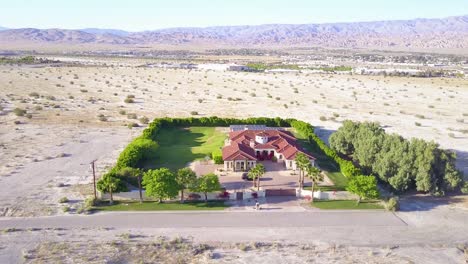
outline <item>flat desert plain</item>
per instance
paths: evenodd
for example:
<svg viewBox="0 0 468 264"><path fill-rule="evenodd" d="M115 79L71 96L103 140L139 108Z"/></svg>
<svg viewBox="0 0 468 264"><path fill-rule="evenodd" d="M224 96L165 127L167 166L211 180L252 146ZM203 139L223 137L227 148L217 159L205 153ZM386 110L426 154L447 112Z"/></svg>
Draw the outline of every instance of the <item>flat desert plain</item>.
<svg viewBox="0 0 468 264"><path fill-rule="evenodd" d="M445 148L455 150L458 156L457 166L468 175L468 80L457 78L418 78L302 73L252 73L215 70L197 70L138 67L142 62L129 59L88 66L14 66L4 65L0 67L0 104L2 108L0 118L0 182L3 187L0 202L0 216L19 216L61 214L59 199L65 196L78 204L91 190L92 175L89 163L97 158L97 174L101 175L115 160L119 153L128 142L139 134L145 125L139 118L204 116L241 117L265 116L270 117L296 118L309 122L317 127L319 135L325 139L340 126L340 122L347 119L362 121L378 121L389 132L397 133L407 138L415 137L435 141ZM17 116L14 112L15 107L28 111L22 116ZM138 123L141 127L129 129L128 123ZM124 102L128 96L134 102Z"/></svg>

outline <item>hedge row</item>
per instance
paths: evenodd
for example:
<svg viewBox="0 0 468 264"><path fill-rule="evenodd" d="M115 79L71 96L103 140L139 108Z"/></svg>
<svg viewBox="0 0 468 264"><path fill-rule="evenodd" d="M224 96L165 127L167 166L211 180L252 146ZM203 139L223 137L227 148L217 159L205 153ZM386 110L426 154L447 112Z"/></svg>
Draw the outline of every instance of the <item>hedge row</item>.
<svg viewBox="0 0 468 264"><path fill-rule="evenodd" d="M304 138L305 136L310 143L316 145L319 149L323 151L324 154L336 162L338 165L342 174L349 178L355 176L362 175L361 170L354 165L351 161L346 160L342 158L322 140L314 133L314 127L308 123L301 121L297 120L293 120L290 122L290 126L296 129L298 133L300 133Z"/></svg>
<svg viewBox="0 0 468 264"><path fill-rule="evenodd" d="M232 118L221 118L214 116L213 117L193 118L157 118L152 121L144 131L142 135L134 140L123 150L118 159L115 169L119 170L126 167L139 167L145 159L154 158L154 154L157 147L157 137L161 128L198 126L221 127L226 127L230 125L239 125L243 124L254 125L265 125L271 127L293 127L306 138L311 144L315 144L319 149L323 151L325 155L334 160L339 166L340 170L346 177L350 177L362 174L360 169L356 168L352 162L343 159L333 150L320 139L314 132L313 126L305 122L294 119L268 118L263 117L242 119Z"/></svg>

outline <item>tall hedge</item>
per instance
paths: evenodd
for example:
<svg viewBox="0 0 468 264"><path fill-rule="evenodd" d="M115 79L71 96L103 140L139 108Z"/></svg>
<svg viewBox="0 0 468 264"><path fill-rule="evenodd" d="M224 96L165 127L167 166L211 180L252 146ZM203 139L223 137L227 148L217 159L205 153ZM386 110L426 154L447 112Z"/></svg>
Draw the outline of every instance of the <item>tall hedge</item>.
<svg viewBox="0 0 468 264"><path fill-rule="evenodd" d="M296 120L292 120L290 124L294 129L304 137L306 137L309 143L313 144L319 148L325 155L335 161L338 165L342 174L349 178L355 176L362 174L361 170L354 165L351 161L346 160L342 158L322 140L315 134L313 126L308 123L302 121Z"/></svg>

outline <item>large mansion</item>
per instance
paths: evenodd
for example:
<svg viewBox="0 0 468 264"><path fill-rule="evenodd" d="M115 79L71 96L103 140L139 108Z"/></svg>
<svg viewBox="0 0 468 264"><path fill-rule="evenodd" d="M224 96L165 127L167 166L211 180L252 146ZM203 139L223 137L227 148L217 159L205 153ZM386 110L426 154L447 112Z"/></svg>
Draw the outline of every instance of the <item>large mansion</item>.
<svg viewBox="0 0 468 264"><path fill-rule="evenodd" d="M224 162L224 169L228 171L244 171L248 170L256 165L257 161L270 160L274 162L284 163L286 169L292 170L296 170L296 163L294 159L298 153L303 153L309 158L312 165L315 163L315 158L301 149L297 142L295 137L288 131L275 128L270 128L263 126L242 126L242 130L237 126L232 126L229 134L229 138L222 150L222 155Z"/></svg>

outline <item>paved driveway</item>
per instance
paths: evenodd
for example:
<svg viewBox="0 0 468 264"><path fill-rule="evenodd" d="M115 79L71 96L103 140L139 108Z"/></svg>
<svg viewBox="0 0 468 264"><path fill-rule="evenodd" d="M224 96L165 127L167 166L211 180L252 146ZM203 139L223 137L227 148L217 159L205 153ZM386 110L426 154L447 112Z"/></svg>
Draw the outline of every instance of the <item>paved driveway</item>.
<svg viewBox="0 0 468 264"><path fill-rule="evenodd" d="M294 171L285 170L284 165L285 164L268 161L263 161L262 163L265 167L266 172L261 179L261 187L269 189L289 189L298 187L298 174L293 172ZM219 178L222 185L228 190L239 190L251 187L253 182L249 181L242 180L242 172L228 172L226 176L220 176ZM310 186L311 184L310 180L306 178L305 181L305 186Z"/></svg>

